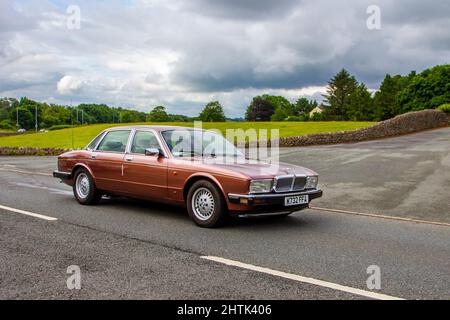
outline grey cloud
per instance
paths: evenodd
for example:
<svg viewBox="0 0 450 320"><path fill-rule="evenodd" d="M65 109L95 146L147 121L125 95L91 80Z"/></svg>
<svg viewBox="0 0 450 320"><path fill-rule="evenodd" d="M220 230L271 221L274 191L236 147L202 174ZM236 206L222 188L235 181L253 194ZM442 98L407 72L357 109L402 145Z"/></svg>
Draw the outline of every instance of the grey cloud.
<svg viewBox="0 0 450 320"><path fill-rule="evenodd" d="M434 22L440 19L444 19L448 20L450 9L450 2L445 0L434 0L430 1L412 0L400 0L394 1L382 0L377 2L381 10L383 19L388 23L394 25L413 24Z"/></svg>
<svg viewBox="0 0 450 320"><path fill-rule="evenodd" d="M199 0L189 1L184 3L184 8L186 8L205 15L210 15L230 19L254 19L258 20L263 19L277 19L289 13L293 9L300 4L301 1L297 0L280 0L276 1L272 0L233 0L221 1Z"/></svg>
<svg viewBox="0 0 450 320"><path fill-rule="evenodd" d="M116 105L134 105L143 110L157 103L165 103L170 111L193 114L212 96L227 97L226 111L233 116L242 115L253 93L273 90L298 89L311 86L324 86L329 78L344 67L371 88L376 89L386 73L406 73L447 62L450 55L450 2L438 0L425 2L416 0L293 1L289 0L277 1L217 1L197 0L189 2L177 0L150 2L143 0L128 2L105 2L79 1L82 17L81 30L68 30L65 26L65 7L61 2L56 7L52 2L38 1L0 2L0 94L29 95L33 98L66 101L69 97L56 92L56 82L66 75L72 75L89 84L82 92L70 97L74 100L112 103ZM381 30L369 31L366 26L367 6L373 4L380 5L382 24Z"/></svg>

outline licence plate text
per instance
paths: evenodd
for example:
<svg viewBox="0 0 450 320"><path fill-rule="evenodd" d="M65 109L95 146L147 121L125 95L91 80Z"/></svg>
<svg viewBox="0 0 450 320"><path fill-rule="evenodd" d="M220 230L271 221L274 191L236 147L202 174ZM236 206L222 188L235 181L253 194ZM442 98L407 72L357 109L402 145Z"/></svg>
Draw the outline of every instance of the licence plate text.
<svg viewBox="0 0 450 320"><path fill-rule="evenodd" d="M308 204L308 195L298 195L300 196L295 196L285 197L284 205L287 206L292 206L304 204Z"/></svg>

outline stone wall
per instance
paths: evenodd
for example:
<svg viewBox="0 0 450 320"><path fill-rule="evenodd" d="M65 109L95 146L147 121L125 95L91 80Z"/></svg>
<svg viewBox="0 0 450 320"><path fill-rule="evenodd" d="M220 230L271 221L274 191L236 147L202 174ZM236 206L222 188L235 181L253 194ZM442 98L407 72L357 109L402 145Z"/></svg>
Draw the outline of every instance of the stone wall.
<svg viewBox="0 0 450 320"><path fill-rule="evenodd" d="M288 137L280 138L280 147L286 147L333 144L349 143L377 139L407 134L433 128L443 127L449 125L449 116L443 112L436 110L421 110L423 111L412 112L400 115L388 120L380 122L372 126L353 130L328 133L320 133L294 137Z"/></svg>
<svg viewBox="0 0 450 320"><path fill-rule="evenodd" d="M54 156L59 155L69 150L64 149L46 148L20 147L0 147L0 156L10 155L13 156L20 156L24 155L33 156Z"/></svg>

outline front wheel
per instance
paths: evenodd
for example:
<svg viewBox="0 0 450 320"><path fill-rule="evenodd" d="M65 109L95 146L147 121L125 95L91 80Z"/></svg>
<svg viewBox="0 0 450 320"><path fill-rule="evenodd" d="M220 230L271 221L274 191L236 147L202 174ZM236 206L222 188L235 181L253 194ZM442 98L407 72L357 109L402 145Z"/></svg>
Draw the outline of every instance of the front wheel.
<svg viewBox="0 0 450 320"><path fill-rule="evenodd" d="M214 184L206 180L201 180L194 183L188 192L187 201L187 208L190 216L198 226L210 228L220 226L224 222L227 211L226 204L221 192Z"/></svg>
<svg viewBox="0 0 450 320"><path fill-rule="evenodd" d="M80 204L87 205L96 204L101 200L102 195L96 187L93 179L89 172L86 169L82 168L77 170L74 176L73 191L76 199Z"/></svg>

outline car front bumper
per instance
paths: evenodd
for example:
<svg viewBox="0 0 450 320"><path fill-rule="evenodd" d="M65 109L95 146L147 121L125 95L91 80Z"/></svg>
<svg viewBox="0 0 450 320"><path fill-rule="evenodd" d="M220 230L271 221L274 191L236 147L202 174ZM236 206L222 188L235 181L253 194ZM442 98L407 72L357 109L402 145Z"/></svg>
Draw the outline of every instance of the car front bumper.
<svg viewBox="0 0 450 320"><path fill-rule="evenodd" d="M239 194L229 193L228 198L229 202L240 206L245 206L249 211L253 211L256 213L265 213L288 212L294 212L308 207L311 200L321 197L323 193L321 189L314 189L310 190L306 190L297 192L281 193L255 194ZM304 204L292 206L285 206L284 203L286 197L297 196L301 195L308 195L308 204Z"/></svg>

